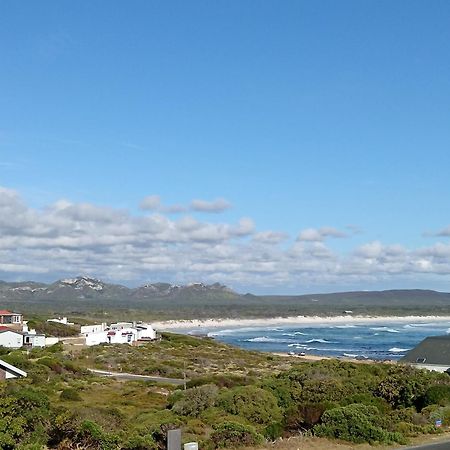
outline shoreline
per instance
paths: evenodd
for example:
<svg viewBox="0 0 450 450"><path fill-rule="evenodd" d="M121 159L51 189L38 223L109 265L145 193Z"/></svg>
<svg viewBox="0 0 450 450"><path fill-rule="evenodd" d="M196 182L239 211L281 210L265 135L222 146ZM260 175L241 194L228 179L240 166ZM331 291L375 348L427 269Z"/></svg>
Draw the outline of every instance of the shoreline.
<svg viewBox="0 0 450 450"><path fill-rule="evenodd" d="M233 319L229 318L172 320L152 322L152 326L158 331L164 331L176 329L186 329L217 328L227 327L234 328L245 326L251 326L258 327L282 325L302 325L306 324L315 325L338 324L346 323L351 324L361 324L381 322L385 323L402 322L419 322L450 321L450 316L415 316L411 315L405 316L374 316L352 315L342 315L325 317L317 316L298 316L284 317L264 318L242 319Z"/></svg>

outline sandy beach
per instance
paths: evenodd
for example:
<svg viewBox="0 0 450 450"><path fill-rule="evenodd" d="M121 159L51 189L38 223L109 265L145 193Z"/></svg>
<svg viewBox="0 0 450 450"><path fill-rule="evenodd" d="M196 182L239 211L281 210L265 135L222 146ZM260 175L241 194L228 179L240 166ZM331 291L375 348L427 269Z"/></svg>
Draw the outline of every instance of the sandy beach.
<svg viewBox="0 0 450 450"><path fill-rule="evenodd" d="M175 320L153 322L152 324L155 329L159 331L182 329L236 327L259 326L282 325L325 324L363 324L383 322L383 323L400 322L406 323L411 322L419 322L450 321L450 316L373 316L349 315L332 316L328 317L312 316L279 317L271 318L239 319L226 318L222 319Z"/></svg>

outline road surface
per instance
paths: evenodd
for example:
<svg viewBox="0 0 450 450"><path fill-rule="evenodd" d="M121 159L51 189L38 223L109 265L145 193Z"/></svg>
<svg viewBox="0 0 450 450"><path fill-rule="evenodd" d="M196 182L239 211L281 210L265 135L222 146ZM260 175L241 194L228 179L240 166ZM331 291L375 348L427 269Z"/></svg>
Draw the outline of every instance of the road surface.
<svg viewBox="0 0 450 450"><path fill-rule="evenodd" d="M150 376L134 374L119 372L114 372L101 370L91 369L87 369L91 372L96 374L100 376L111 377L118 379L129 380L134 380L149 381L165 383L178 385L182 385L189 380L154 376Z"/></svg>
<svg viewBox="0 0 450 450"><path fill-rule="evenodd" d="M439 442L424 444L409 447L403 449L405 450L450 450L450 440L446 440L444 441Z"/></svg>

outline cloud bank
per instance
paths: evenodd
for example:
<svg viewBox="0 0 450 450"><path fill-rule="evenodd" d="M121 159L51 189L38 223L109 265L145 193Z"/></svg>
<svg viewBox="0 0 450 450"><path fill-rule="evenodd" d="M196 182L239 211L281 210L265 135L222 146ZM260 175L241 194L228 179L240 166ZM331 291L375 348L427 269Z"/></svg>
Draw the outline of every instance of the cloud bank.
<svg viewBox="0 0 450 450"><path fill-rule="evenodd" d="M29 207L18 192L7 188L0 188L0 279L8 280L30 278L52 280L62 275L86 274L104 279L136 284L145 281L167 280L181 283L197 280L209 282L221 281L232 286L264 287L294 287L301 293L304 286L316 286L319 291L323 285L348 286L362 286L366 283L394 280L450 276L450 243L437 242L429 246L412 249L399 245L388 245L373 240L344 252L337 252L331 245L335 239L350 239L351 235L332 227L312 228L299 231L296 238L278 230L259 230L253 220L244 216L235 223L203 221L195 217L195 211L217 212L229 208L229 203L221 199L210 202L195 200L176 220L165 214L158 196L147 197L140 205L143 210L142 214L133 214L126 210L85 203L74 203L62 200L41 209Z"/></svg>

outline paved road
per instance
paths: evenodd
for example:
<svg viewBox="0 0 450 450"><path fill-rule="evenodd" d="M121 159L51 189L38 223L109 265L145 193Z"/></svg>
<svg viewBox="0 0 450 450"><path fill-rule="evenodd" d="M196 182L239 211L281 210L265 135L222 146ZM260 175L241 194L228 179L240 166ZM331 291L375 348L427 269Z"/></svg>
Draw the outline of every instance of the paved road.
<svg viewBox="0 0 450 450"><path fill-rule="evenodd" d="M443 441L430 444L423 444L418 446L408 447L403 450L413 450L411 449L418 450L450 450L450 440L445 440L447 441Z"/></svg>
<svg viewBox="0 0 450 450"><path fill-rule="evenodd" d="M115 372L107 371L92 369L87 369L91 372L101 376L111 377L119 379L130 380L134 380L149 381L165 383L179 385L183 385L184 383L189 381L189 379L184 380L182 379L171 378L154 376L149 376L141 375L119 372Z"/></svg>

